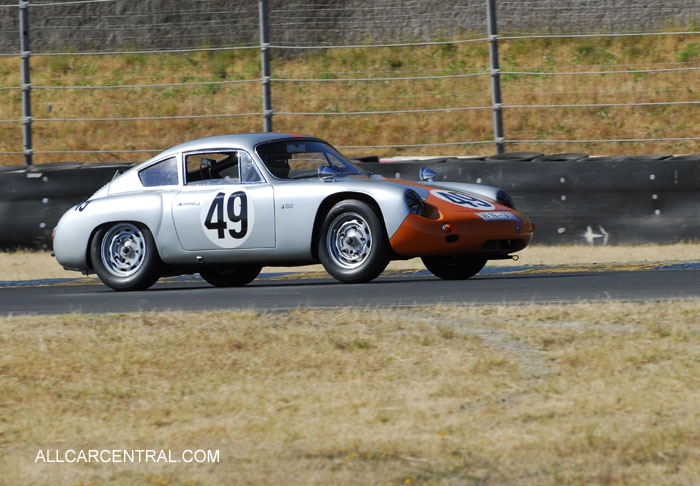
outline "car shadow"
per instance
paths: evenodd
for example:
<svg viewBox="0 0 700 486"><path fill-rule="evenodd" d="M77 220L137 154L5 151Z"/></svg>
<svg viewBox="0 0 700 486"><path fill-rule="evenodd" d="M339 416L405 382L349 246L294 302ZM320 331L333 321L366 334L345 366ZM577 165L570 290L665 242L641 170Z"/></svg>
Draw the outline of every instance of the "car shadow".
<svg viewBox="0 0 700 486"><path fill-rule="evenodd" d="M486 281L558 279L576 277L588 278L616 272L574 272L572 273L517 275L491 275L477 276L463 280L443 280L433 276L379 277L371 282L356 284L346 284L332 278L322 279L300 279L270 280L264 279L256 280L245 286L239 287L218 287L212 286L203 281L195 282L189 280L185 282L171 281L159 282L148 290L151 292L156 291L185 290L206 289L234 290L257 289L288 287L311 287L342 286L355 287L369 285L389 285L413 283L428 283L449 285L453 284Z"/></svg>

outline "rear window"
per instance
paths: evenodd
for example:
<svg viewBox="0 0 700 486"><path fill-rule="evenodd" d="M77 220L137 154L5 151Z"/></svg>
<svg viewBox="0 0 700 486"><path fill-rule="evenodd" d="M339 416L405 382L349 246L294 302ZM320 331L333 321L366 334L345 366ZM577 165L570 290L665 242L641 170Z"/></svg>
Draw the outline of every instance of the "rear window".
<svg viewBox="0 0 700 486"><path fill-rule="evenodd" d="M154 164L140 171L139 172L139 177L143 186L148 187L167 186L178 185L178 180L177 165L175 157L169 158Z"/></svg>

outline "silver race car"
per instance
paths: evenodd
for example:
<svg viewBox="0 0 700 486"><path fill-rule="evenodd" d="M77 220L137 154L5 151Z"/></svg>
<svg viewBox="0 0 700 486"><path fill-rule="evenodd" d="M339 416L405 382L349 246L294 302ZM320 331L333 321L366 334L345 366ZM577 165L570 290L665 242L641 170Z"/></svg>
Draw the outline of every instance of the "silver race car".
<svg viewBox="0 0 700 486"><path fill-rule="evenodd" d="M488 259L504 258L530 244L534 227L526 217L516 211L510 197L500 189L474 184L432 182L435 173L423 167L419 184L362 173L334 148L318 138L293 134L263 133L209 137L175 146L115 177L86 201L73 207L62 217L54 231L54 254L65 269L96 273L105 285L117 290L147 289L162 276L197 273L214 286L242 286L254 280L263 266L300 265L320 262L334 278L347 283L367 282L379 276L390 260L421 257L429 271L443 279L465 279L479 272Z"/></svg>

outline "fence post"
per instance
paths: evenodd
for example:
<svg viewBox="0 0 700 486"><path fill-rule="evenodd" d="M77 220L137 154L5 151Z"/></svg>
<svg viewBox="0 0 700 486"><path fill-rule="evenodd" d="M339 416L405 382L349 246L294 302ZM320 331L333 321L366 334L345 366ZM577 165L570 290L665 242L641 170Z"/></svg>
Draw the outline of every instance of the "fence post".
<svg viewBox="0 0 700 486"><path fill-rule="evenodd" d="M498 154L504 153L504 140L503 121L502 104L500 80L500 72L498 48L498 38L496 8L496 0L486 0L487 6L487 16L491 75L493 116L494 124L494 138L496 146L496 150Z"/></svg>
<svg viewBox="0 0 700 486"><path fill-rule="evenodd" d="M270 74L269 43L268 18L268 4L267 0L258 0L259 10L259 24L261 52L262 84L263 112L263 124L265 132L272 132L272 113L271 103Z"/></svg>
<svg viewBox="0 0 700 486"><path fill-rule="evenodd" d="M30 71L30 51L29 36L28 1L20 0L19 5L20 50L21 55L22 99L22 111L24 164L28 166L32 164L33 153L32 142L31 90Z"/></svg>

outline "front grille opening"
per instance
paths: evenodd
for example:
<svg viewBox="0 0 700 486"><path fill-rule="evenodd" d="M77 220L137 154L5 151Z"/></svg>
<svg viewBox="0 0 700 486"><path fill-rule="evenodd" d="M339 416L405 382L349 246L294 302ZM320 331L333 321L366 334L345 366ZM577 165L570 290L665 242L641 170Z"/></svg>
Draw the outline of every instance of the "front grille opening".
<svg viewBox="0 0 700 486"><path fill-rule="evenodd" d="M502 190L499 190L497 194L497 202L505 206L515 210L516 208L515 204L509 194Z"/></svg>
<svg viewBox="0 0 700 486"><path fill-rule="evenodd" d="M425 217L432 220L436 220L440 218L440 214L437 208L436 207L426 203L424 206L425 206Z"/></svg>
<svg viewBox="0 0 700 486"><path fill-rule="evenodd" d="M414 191L408 191L406 194L406 201L410 212L419 216L426 217L425 204L421 197Z"/></svg>
<svg viewBox="0 0 700 486"><path fill-rule="evenodd" d="M448 234L445 238L445 241L448 243L454 243L458 241L459 239L459 235L453 234L449 235Z"/></svg>

